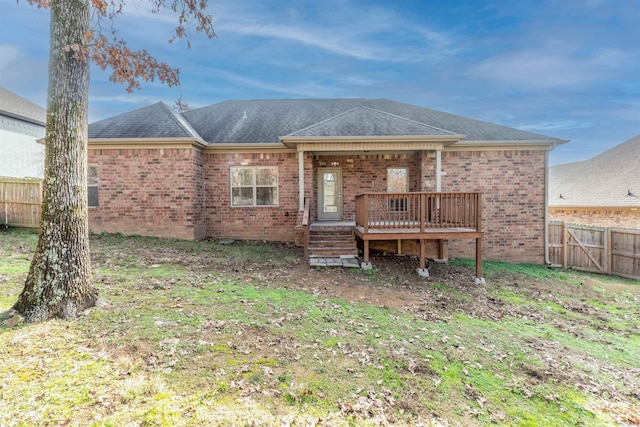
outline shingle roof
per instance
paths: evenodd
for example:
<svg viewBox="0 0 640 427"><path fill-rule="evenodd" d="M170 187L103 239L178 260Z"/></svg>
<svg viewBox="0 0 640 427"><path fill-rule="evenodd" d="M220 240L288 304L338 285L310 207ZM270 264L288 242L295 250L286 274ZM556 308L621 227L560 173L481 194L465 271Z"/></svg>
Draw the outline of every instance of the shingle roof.
<svg viewBox="0 0 640 427"><path fill-rule="evenodd" d="M20 119L35 124L44 126L46 121L46 109L35 104L0 86L0 114Z"/></svg>
<svg viewBox="0 0 640 427"><path fill-rule="evenodd" d="M606 151L588 160L551 167L549 171L550 178L549 189L549 205L553 207L571 206L582 207L640 207L640 135L633 138Z"/></svg>
<svg viewBox="0 0 640 427"><path fill-rule="evenodd" d="M174 112L162 102L155 104L90 124L89 129L89 138L183 138L192 137L197 138L198 136L188 123L178 114Z"/></svg>
<svg viewBox="0 0 640 427"><path fill-rule="evenodd" d="M360 106L314 125L292 133L286 136L334 136L338 135L347 136L440 136L446 135L450 136L456 134L444 130L435 128L418 122L367 107Z"/></svg>
<svg viewBox="0 0 640 427"><path fill-rule="evenodd" d="M282 136L367 136L466 135L465 142L482 141L502 141L560 143L564 141L546 136L386 99L290 99L286 100L254 100L226 101L186 112L179 115L160 103L91 124L89 128L89 138L138 138L187 136L190 132L186 123L180 123L178 118L182 117L207 144L226 143L279 143Z"/></svg>
<svg viewBox="0 0 640 427"><path fill-rule="evenodd" d="M262 100L226 101L183 113L184 116L208 143L256 143L279 142L279 136L292 135L335 117L335 131L341 133L330 136L367 136L353 133L374 132L389 135L398 135L397 120L388 121L384 127L382 123L376 123L380 118L380 112L422 125L427 135L432 133L434 128L446 131L444 134L466 135L465 141L544 141L560 143L564 141L537 134L417 106L384 99L291 99L287 100ZM337 125L337 117L354 109L358 111L360 123L356 126ZM405 124L406 131L417 132L417 128L408 129ZM322 127L323 132L328 132L328 127Z"/></svg>

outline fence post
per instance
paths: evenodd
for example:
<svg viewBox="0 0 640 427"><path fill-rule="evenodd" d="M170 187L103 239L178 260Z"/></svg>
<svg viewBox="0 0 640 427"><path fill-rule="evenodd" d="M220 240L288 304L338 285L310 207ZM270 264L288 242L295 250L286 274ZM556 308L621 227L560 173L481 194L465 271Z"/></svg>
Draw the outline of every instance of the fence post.
<svg viewBox="0 0 640 427"><path fill-rule="evenodd" d="M566 221L563 221L562 226L561 234L562 252L562 264L564 269L568 268L567 267L568 253L568 234L567 225Z"/></svg>
<svg viewBox="0 0 640 427"><path fill-rule="evenodd" d="M6 196L5 195L7 185L6 185L4 181L0 181L0 198L3 202L4 208L5 224L8 224L8 201Z"/></svg>
<svg viewBox="0 0 640 427"><path fill-rule="evenodd" d="M611 233L611 228L607 227L604 238L605 244L605 251L604 249L605 257L605 265L606 263L605 269L607 274L611 274L612 270L612 245L613 245Z"/></svg>

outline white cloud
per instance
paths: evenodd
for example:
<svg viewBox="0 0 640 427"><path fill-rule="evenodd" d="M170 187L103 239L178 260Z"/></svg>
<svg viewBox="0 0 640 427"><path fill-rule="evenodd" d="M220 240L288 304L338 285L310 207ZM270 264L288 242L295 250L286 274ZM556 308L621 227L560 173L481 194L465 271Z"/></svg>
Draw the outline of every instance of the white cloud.
<svg viewBox="0 0 640 427"><path fill-rule="evenodd" d="M222 34L226 32L249 36L270 37L288 40L317 48L334 54L367 60L386 61L391 60L398 61L409 60L406 56L395 55L391 52L362 40L358 41L343 33L334 31L328 32L307 28L292 26L277 26L265 24L242 22L226 22L218 27L218 31Z"/></svg>
<svg viewBox="0 0 640 427"><path fill-rule="evenodd" d="M287 94L290 95L310 97L322 97L326 92L326 90L313 83L306 82L302 85L294 83L288 83L285 85L280 85L242 76L228 71L220 70L211 70L211 74L217 74L226 79L243 85L274 92Z"/></svg>
<svg viewBox="0 0 640 427"><path fill-rule="evenodd" d="M10 80L6 77L11 73L14 73L15 65L21 58L22 56L20 49L16 46L10 45L0 45L0 83L4 85Z"/></svg>
<svg viewBox="0 0 640 427"><path fill-rule="evenodd" d="M46 106L46 92L48 77L47 62L46 58L38 59L30 56L23 49L13 45L8 45L0 45L0 85L13 92L39 105Z"/></svg>
<svg viewBox="0 0 640 427"><path fill-rule="evenodd" d="M291 42L294 49L297 45L314 48L332 54L359 60L395 63L415 63L449 56L456 52L456 44L450 34L434 30L423 23L412 22L413 16L400 15L389 7L372 4L363 5L348 1L341 1L327 4L317 13L312 16L300 15L298 8L290 14L285 10L257 12L252 4L244 9L226 10L217 21L216 30L222 39L235 35L277 39Z"/></svg>
<svg viewBox="0 0 640 427"><path fill-rule="evenodd" d="M592 84L598 81L607 80L611 74L623 66L628 57L621 51L614 49L602 49L585 55L573 50L564 48L558 50L548 47L507 53L493 57L481 62L471 70L472 75L479 78L493 81L500 85L526 89L533 89L537 88L548 89L562 87L575 87Z"/></svg>
<svg viewBox="0 0 640 427"><path fill-rule="evenodd" d="M517 128L528 131L536 132L540 132L553 130L557 130L580 129L587 128L592 126L592 122L585 122L573 120L569 120L563 121L559 120L557 121L548 121L525 125L521 125L517 126Z"/></svg>

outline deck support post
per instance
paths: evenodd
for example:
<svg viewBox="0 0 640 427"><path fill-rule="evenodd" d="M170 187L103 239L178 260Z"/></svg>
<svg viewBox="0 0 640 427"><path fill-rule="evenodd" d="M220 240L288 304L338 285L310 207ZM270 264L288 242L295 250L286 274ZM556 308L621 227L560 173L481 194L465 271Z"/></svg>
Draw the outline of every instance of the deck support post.
<svg viewBox="0 0 640 427"><path fill-rule="evenodd" d="M476 265L476 271L475 284L485 284L485 280L482 276L482 238L476 238L476 255L475 259Z"/></svg>
<svg viewBox="0 0 640 427"><path fill-rule="evenodd" d="M371 270L372 266L369 260L369 240L365 239L363 239L364 253L364 261L361 265L361 269L364 270Z"/></svg>
<svg viewBox="0 0 640 427"><path fill-rule="evenodd" d="M427 268L426 267L426 240L424 239L420 239L420 267L417 271L418 275L422 277L429 277L429 273Z"/></svg>
<svg viewBox="0 0 640 427"><path fill-rule="evenodd" d="M426 267L426 240L424 239L420 239L420 269L424 270Z"/></svg>
<svg viewBox="0 0 640 427"><path fill-rule="evenodd" d="M363 241L364 245L364 261L367 265L369 262L369 240L366 239Z"/></svg>

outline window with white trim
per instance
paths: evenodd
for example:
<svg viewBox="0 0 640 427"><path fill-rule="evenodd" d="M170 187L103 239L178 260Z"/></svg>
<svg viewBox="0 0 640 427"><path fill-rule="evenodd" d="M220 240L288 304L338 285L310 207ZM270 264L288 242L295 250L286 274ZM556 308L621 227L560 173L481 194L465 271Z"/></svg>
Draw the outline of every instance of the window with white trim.
<svg viewBox="0 0 640 427"><path fill-rule="evenodd" d="M88 207L99 207L98 186L98 169L96 165L88 165L87 183L88 203Z"/></svg>
<svg viewBox="0 0 640 427"><path fill-rule="evenodd" d="M232 166L230 170L231 180L231 198L232 206L276 206L278 202L278 170L277 166Z"/></svg>

